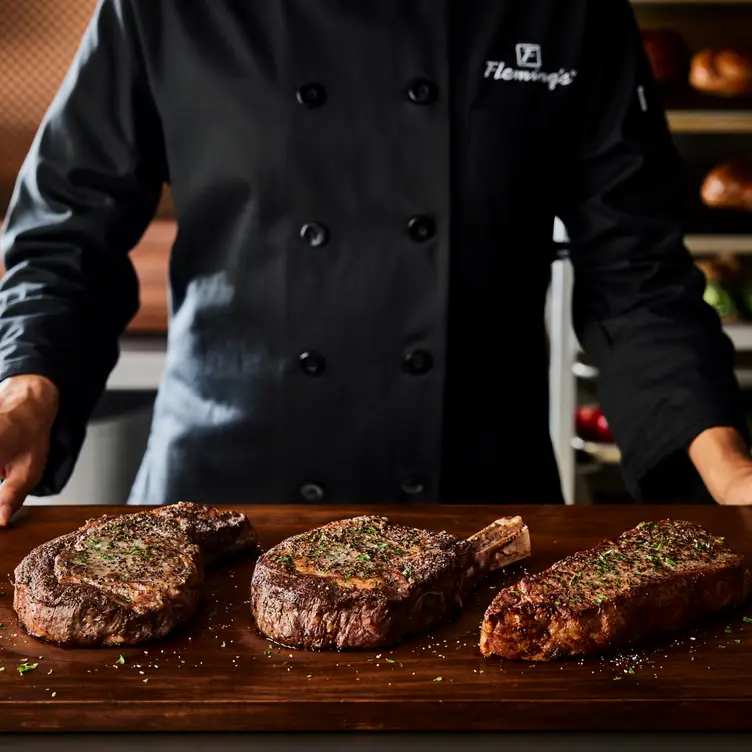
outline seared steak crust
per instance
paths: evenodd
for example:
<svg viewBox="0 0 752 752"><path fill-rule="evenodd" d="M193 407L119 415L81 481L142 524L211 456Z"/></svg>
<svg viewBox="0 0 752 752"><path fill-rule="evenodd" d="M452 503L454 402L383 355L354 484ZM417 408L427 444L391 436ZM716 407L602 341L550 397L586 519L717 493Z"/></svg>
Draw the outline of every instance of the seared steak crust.
<svg viewBox="0 0 752 752"><path fill-rule="evenodd" d="M195 504L181 503L154 511L92 520L78 530L46 543L32 551L15 570L14 607L22 624L32 636L72 646L135 644L165 636L194 613L200 600L205 558L211 561L223 554L255 548L256 534L247 518L235 512L223 512Z"/></svg>
<svg viewBox="0 0 752 752"><path fill-rule="evenodd" d="M563 559L545 571L522 580L515 586L500 591L486 612L481 631L480 650L485 655L496 654L505 658L544 661L563 657L596 654L621 648L650 635L686 628L709 614L744 602L750 595L751 578L743 557L735 554L719 539L693 522L665 520L657 523L643 523L614 540L606 540L594 548Z"/></svg>
<svg viewBox="0 0 752 752"><path fill-rule="evenodd" d="M258 561L251 584L251 609L259 631L284 645L308 649L363 648L394 644L408 635L428 629L455 614L478 578L476 548L472 542L444 532L435 533L394 524L384 517L362 516L335 522L288 539L266 552ZM498 526L496 535L503 541L527 532L520 519L512 534ZM490 566L492 556L484 555L485 566Z"/></svg>

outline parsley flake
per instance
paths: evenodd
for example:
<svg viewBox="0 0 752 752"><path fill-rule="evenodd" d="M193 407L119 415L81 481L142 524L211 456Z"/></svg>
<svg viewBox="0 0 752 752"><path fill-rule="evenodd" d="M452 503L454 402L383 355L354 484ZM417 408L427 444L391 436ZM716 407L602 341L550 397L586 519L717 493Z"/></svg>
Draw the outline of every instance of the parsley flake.
<svg viewBox="0 0 752 752"><path fill-rule="evenodd" d="M443 677L442 676L438 676L433 679L433 682L439 682L443 681Z"/></svg>
<svg viewBox="0 0 752 752"><path fill-rule="evenodd" d="M35 670L38 666L38 662L33 664L23 664L18 666L18 671L21 676L28 671Z"/></svg>
<svg viewBox="0 0 752 752"><path fill-rule="evenodd" d="M124 665L126 661L125 660L125 659L121 654L118 659L115 662L116 665Z"/></svg>

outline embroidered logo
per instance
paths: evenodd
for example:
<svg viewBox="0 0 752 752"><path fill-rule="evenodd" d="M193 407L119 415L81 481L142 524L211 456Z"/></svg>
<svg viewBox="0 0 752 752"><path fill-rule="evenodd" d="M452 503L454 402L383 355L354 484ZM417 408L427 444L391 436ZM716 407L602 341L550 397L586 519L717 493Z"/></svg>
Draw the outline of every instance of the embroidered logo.
<svg viewBox="0 0 752 752"><path fill-rule="evenodd" d="M542 64L541 50L541 46L537 44L523 43L518 43L516 47L517 64L519 67L540 68Z"/></svg>
<svg viewBox="0 0 752 752"><path fill-rule="evenodd" d="M514 68L506 65L504 61L487 60L484 77L502 81L528 82L543 83L552 91L561 86L570 86L577 74L576 70L569 70L562 68L555 72L546 72L542 70L542 50L540 44L526 43L517 43L515 47L517 68Z"/></svg>

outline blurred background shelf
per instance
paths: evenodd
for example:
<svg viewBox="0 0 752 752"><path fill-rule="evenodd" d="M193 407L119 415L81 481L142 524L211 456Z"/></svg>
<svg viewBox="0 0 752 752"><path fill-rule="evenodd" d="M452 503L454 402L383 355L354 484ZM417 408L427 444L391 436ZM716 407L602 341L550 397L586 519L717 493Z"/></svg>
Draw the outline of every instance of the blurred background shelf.
<svg viewBox="0 0 752 752"><path fill-rule="evenodd" d="M721 254L752 255L752 234L698 234L694 235L688 235L685 239L686 244L691 253L696 256L701 256ZM752 216L749 221L752 223Z"/></svg>
<svg viewBox="0 0 752 752"><path fill-rule="evenodd" d="M746 5L752 4L752 0L631 0L632 4L636 6L684 6L688 5L709 6L722 6L727 5L731 6Z"/></svg>
<svg viewBox="0 0 752 752"><path fill-rule="evenodd" d="M694 133L704 133L709 132L735 134L752 134L752 113L748 110L744 111L701 109L668 109L667 116L670 128L675 132Z"/></svg>

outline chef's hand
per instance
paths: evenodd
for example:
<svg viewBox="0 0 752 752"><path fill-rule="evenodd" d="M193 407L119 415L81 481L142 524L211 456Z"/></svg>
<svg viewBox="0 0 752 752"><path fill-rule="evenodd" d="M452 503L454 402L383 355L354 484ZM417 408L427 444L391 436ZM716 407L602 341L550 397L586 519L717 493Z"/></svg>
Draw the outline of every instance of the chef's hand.
<svg viewBox="0 0 752 752"><path fill-rule="evenodd" d="M4 479L0 487L0 527L7 526L13 513L21 507L27 495L41 479L47 460L49 450L51 430L57 414L59 401L58 389L50 380L38 375L16 375L0 381L0 478Z"/></svg>
<svg viewBox="0 0 752 752"><path fill-rule="evenodd" d="M732 506L743 506L752 505L752 460L749 449L739 433L732 428L719 427L709 429L699 434L689 447L690 458L697 469L710 493L719 504Z"/></svg>

